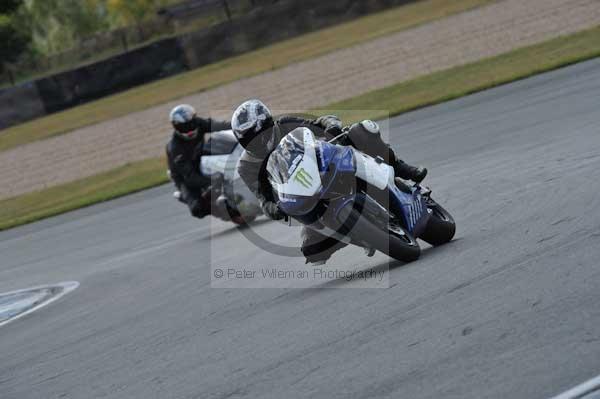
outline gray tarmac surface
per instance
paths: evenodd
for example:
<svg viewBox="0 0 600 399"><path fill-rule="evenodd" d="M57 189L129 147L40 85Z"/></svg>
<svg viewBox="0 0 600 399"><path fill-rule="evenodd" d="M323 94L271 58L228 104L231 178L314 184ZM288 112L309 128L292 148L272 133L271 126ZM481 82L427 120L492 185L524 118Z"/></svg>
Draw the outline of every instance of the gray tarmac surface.
<svg viewBox="0 0 600 399"><path fill-rule="evenodd" d="M428 165L435 198L454 214L458 227L455 241L444 247L425 249L421 260L410 264L391 263L388 289L329 289L351 287L355 283L342 280L315 284L316 289L211 289L211 266L274 262L271 256L250 244L228 224L190 219L183 207L172 199L166 186L0 234L0 292L65 281L80 281L80 288L47 307L0 328L0 398L372 398L548 398L600 373L600 60L595 60L392 119L392 144L410 162ZM365 268L387 264L386 256L365 257L359 249L344 249L330 262ZM256 224L256 230L290 244L298 241L296 229L271 222ZM294 257L286 262L301 265L303 260Z"/></svg>

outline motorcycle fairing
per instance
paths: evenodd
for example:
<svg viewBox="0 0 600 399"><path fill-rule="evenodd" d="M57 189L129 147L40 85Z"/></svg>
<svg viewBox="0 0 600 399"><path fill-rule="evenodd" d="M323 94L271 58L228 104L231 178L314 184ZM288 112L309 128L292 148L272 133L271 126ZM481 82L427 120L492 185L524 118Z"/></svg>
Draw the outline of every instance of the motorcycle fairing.
<svg viewBox="0 0 600 399"><path fill-rule="evenodd" d="M354 149L351 147L335 145L324 141L318 141L317 153L319 157L319 168L322 173L334 172L349 173L355 173L356 169L356 165L354 155Z"/></svg>
<svg viewBox="0 0 600 399"><path fill-rule="evenodd" d="M283 212L292 216L306 216L314 209L321 199L330 198L339 198L335 201L336 207L353 200L357 193L350 189L345 193L332 193L332 188L344 175L349 173L380 189L390 189L390 208L396 216L402 219L407 230L415 235L426 225L429 215L419 187L411 187L411 193L404 193L394 183L393 168L387 164L379 163L373 158L351 147L335 145L322 140L316 140L314 134L307 128L298 128L284 137L269 158L267 169L280 201L279 205Z"/></svg>
<svg viewBox="0 0 600 399"><path fill-rule="evenodd" d="M351 148L335 145L316 139L313 133L310 129L302 127L294 130L284 137L270 157L267 166L270 177L279 197L281 209L289 215L296 216L305 215L313 210L316 205L329 191L331 184L335 182L340 173L354 173L355 169L354 156Z"/></svg>
<svg viewBox="0 0 600 399"><path fill-rule="evenodd" d="M238 146L233 148L231 152L221 155L205 155L200 158L200 173L205 176L211 176L217 174L223 174L224 177L229 180L234 180L239 176L237 170L237 165L244 149L240 146Z"/></svg>
<svg viewBox="0 0 600 399"><path fill-rule="evenodd" d="M205 136L205 141L202 147L202 155L226 155L231 154L236 146L238 146L238 142L236 138L231 130L227 130L223 131L219 131L210 133Z"/></svg>
<svg viewBox="0 0 600 399"><path fill-rule="evenodd" d="M391 207L394 209L400 209L406 227L408 231L418 237L423 227L424 228L430 216L427 210L426 202L421 193L420 187L411 187L412 194L409 194L404 192L394 185L390 185L391 199Z"/></svg>
<svg viewBox="0 0 600 399"><path fill-rule="evenodd" d="M280 173L280 181L276 182L278 192L284 195L308 197L311 197L318 193L322 187L320 172L318 165L316 149L316 141L312 132L307 128L297 128L290 136L286 136L282 141L286 141L291 139L292 143L290 150L285 158L285 169L279 169L283 171L287 169L287 173ZM301 154L297 140L301 133L303 151Z"/></svg>
<svg viewBox="0 0 600 399"><path fill-rule="evenodd" d="M321 177L319 171L316 150L317 143L312 132L306 128L297 128L284 137L270 156L267 165L270 180L276 191L280 201L280 208L289 215L302 215L310 212L319 201L318 194L322 187Z"/></svg>

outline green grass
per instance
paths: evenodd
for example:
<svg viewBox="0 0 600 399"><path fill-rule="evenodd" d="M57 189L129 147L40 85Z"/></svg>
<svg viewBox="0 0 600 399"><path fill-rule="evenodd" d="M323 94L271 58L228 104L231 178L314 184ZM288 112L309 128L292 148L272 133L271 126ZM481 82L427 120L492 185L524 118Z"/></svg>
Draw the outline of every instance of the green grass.
<svg viewBox="0 0 600 399"><path fill-rule="evenodd" d="M65 133L75 129L105 121L188 95L196 93L243 78L280 68L295 62L307 59L370 40L489 3L496 0L423 0L418 2L367 16L326 29L307 34L191 71L151 83L108 97L34 120L0 131L0 151L42 139Z"/></svg>
<svg viewBox="0 0 600 399"><path fill-rule="evenodd" d="M331 105L326 108L342 115L345 122L398 114L411 110L455 98L588 59L600 56L600 26L592 29L507 53L502 55L429 75ZM166 182L165 171L166 167L163 159L152 159L119 168L113 171L45 190L0 201L0 230L113 198ZM327 113L326 109L312 113Z"/></svg>
<svg viewBox="0 0 600 399"><path fill-rule="evenodd" d="M167 182L166 169L166 162L162 157L129 164L110 171L83 179L39 191L0 201L0 231L13 227L56 215L135 192Z"/></svg>

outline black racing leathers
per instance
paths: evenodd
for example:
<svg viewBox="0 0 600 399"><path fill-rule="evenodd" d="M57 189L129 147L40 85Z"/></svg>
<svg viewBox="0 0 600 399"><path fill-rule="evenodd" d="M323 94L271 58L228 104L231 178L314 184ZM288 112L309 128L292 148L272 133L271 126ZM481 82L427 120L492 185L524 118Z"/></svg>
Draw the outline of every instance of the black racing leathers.
<svg viewBox="0 0 600 399"><path fill-rule="evenodd" d="M211 209L211 197L210 193L211 183L211 178L201 174L199 167L205 141L205 134L212 132L231 129L230 122L214 120L210 118L197 118L198 132L196 138L189 140L185 140L174 133L166 148L167 160L172 180L181 193L183 201L187 204L192 215L200 218L210 214Z"/></svg>

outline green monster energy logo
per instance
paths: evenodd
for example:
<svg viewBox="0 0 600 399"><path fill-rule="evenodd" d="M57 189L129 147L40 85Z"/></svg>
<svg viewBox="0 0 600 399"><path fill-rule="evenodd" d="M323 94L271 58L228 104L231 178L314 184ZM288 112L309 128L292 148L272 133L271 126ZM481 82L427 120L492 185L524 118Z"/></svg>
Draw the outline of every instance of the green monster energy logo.
<svg viewBox="0 0 600 399"><path fill-rule="evenodd" d="M306 188L310 188L312 185L313 179L308 172L305 171L304 168L300 168L296 174L294 178L294 180L301 184L302 186Z"/></svg>

